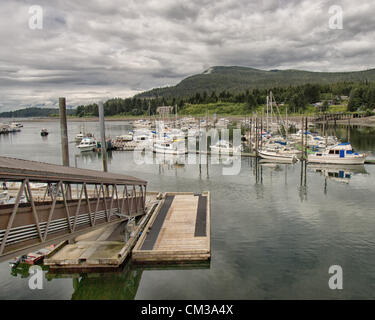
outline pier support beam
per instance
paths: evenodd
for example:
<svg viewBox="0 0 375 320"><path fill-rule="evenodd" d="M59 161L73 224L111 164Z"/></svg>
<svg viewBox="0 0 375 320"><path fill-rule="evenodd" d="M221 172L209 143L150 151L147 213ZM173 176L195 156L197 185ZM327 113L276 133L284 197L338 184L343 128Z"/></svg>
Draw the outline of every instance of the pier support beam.
<svg viewBox="0 0 375 320"><path fill-rule="evenodd" d="M64 97L60 97L59 100L60 123L61 135L62 155L62 157L63 165L69 167L69 152L68 139L67 126L66 105L66 100Z"/></svg>
<svg viewBox="0 0 375 320"><path fill-rule="evenodd" d="M101 147L103 163L103 171L106 172L108 171L107 160L107 148L105 134L105 128L104 109L103 103L102 101L98 103L99 115L100 126L101 142Z"/></svg>

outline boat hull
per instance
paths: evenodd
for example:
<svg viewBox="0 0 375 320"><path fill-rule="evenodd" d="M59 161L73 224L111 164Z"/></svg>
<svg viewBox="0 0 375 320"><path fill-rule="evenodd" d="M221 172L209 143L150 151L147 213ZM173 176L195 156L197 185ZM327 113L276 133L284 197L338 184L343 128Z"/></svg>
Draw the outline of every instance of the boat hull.
<svg viewBox="0 0 375 320"><path fill-rule="evenodd" d="M259 156L264 159L268 160L284 162L293 162L297 161L297 156L295 155L286 155L278 154L273 152L269 152L259 151Z"/></svg>
<svg viewBox="0 0 375 320"><path fill-rule="evenodd" d="M308 162L311 163L332 164L337 164L358 165L363 165L365 162L366 157L365 156L353 157L346 157L342 158L336 157L327 157L321 156L309 155L308 158Z"/></svg>
<svg viewBox="0 0 375 320"><path fill-rule="evenodd" d="M83 147L78 147L81 152L95 151L93 150L95 150L95 146L85 146Z"/></svg>
<svg viewBox="0 0 375 320"><path fill-rule="evenodd" d="M187 151L185 150L171 150L159 148L155 148L154 151L156 153L165 154L178 155L182 155L187 153Z"/></svg>

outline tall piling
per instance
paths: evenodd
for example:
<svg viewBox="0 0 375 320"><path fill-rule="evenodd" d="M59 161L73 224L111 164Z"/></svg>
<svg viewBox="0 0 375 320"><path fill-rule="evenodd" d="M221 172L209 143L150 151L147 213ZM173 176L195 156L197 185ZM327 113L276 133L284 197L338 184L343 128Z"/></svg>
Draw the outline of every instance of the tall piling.
<svg viewBox="0 0 375 320"><path fill-rule="evenodd" d="M62 157L62 159L63 165L69 167L69 150L68 139L67 124L66 105L66 101L65 97L60 97L59 100L60 125L61 135Z"/></svg>
<svg viewBox="0 0 375 320"><path fill-rule="evenodd" d="M104 109L103 103L101 100L98 105L100 127L101 143L101 148L103 164L103 171L106 172L108 171L107 158L107 146L105 134L105 128Z"/></svg>

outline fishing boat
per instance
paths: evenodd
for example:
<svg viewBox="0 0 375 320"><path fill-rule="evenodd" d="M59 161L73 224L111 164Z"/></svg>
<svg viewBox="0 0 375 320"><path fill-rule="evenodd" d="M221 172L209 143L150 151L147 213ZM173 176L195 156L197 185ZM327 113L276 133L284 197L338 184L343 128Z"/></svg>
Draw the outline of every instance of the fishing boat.
<svg viewBox="0 0 375 320"><path fill-rule="evenodd" d="M94 151L95 150L97 146L97 142L94 138L90 137L84 137L81 142L77 147L81 152L92 151Z"/></svg>
<svg viewBox="0 0 375 320"><path fill-rule="evenodd" d="M41 136L47 136L49 133L47 129L45 128L44 127L41 131Z"/></svg>
<svg viewBox="0 0 375 320"><path fill-rule="evenodd" d="M317 152L308 155L308 162L313 163L336 164L364 164L365 160L366 160L367 154L360 154L354 151L350 143L341 143L332 147L328 147L325 151L321 152Z"/></svg>

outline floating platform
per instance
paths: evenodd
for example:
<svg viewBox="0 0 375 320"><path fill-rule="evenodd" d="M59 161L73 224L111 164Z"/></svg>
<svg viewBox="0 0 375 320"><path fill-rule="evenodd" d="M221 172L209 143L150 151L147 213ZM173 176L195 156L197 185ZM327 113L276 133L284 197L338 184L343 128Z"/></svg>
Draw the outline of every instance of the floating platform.
<svg viewBox="0 0 375 320"><path fill-rule="evenodd" d="M138 217L137 223L133 222L129 231L130 224L126 221L101 228L91 232L81 235L74 239L74 243L70 243L66 241L58 245L44 260L44 264L49 266L53 270L59 269L89 271L99 269L112 269L120 267L131 253L132 250L148 221L153 214L160 202L157 198L159 193L148 192L146 200L146 214L142 217Z"/></svg>
<svg viewBox="0 0 375 320"><path fill-rule="evenodd" d="M211 256L210 249L210 192L204 192L200 194L188 193L165 193L161 201L150 219L132 252L132 260L137 263L176 263L209 260Z"/></svg>

